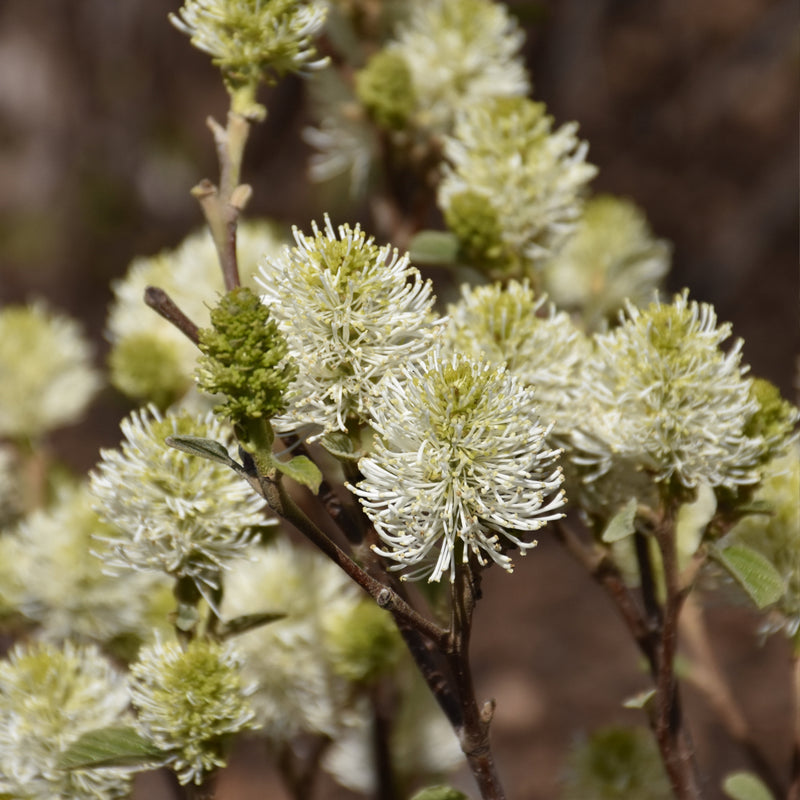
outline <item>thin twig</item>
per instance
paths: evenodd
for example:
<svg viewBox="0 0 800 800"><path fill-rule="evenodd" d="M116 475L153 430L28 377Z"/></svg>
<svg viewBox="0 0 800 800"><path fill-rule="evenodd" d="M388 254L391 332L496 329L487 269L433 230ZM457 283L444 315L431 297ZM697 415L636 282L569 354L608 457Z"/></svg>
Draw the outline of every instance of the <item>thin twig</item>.
<svg viewBox="0 0 800 800"><path fill-rule="evenodd" d="M327 556L339 566L383 608L402 618L411 626L442 648L446 646L448 639L447 631L422 616L389 587L375 579L358 565L331 540L299 509L283 487L279 478L271 478L263 475L251 480L252 484L264 497L273 510L293 525Z"/></svg>
<svg viewBox="0 0 800 800"><path fill-rule="evenodd" d="M179 330L197 346L199 340L199 327L188 318L163 289L151 286L145 289L144 298L145 303Z"/></svg>

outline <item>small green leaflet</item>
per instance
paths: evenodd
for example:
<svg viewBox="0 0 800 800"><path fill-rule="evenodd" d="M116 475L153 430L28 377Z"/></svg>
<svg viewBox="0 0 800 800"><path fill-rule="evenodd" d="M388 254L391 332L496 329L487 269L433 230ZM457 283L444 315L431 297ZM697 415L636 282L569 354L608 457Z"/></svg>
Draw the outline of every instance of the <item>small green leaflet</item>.
<svg viewBox="0 0 800 800"><path fill-rule="evenodd" d="M609 522L602 535L602 541L609 543L619 541L635 533L634 522L637 506L637 502L636 498L631 498L621 510L616 513Z"/></svg>
<svg viewBox="0 0 800 800"><path fill-rule="evenodd" d="M133 727L121 727L117 726L99 729L85 733L62 754L59 760L59 767L67 770L97 768L102 767L153 767L161 765L166 759L166 754L140 735Z"/></svg>
<svg viewBox="0 0 800 800"><path fill-rule="evenodd" d="M760 779L753 774L748 772L736 772L728 775L723 782L722 787L724 793L733 800L775 800L772 794Z"/></svg>
<svg viewBox="0 0 800 800"><path fill-rule="evenodd" d="M624 708L633 709L644 709L650 701L655 695L655 689L647 689L625 700L622 704Z"/></svg>
<svg viewBox="0 0 800 800"><path fill-rule="evenodd" d="M195 456L204 458L234 469L242 472L242 467L235 460L231 458L226 448L221 443L202 437L187 435L166 436L165 442L169 446Z"/></svg>
<svg viewBox="0 0 800 800"><path fill-rule="evenodd" d="M409 244L409 254L413 262L432 265L441 264L450 264L455 262L459 251L459 242L455 234L443 231L429 230L422 230L415 235Z"/></svg>
<svg viewBox="0 0 800 800"><path fill-rule="evenodd" d="M465 794L451 787L442 785L427 787L414 794L411 800L470 800Z"/></svg>
<svg viewBox="0 0 800 800"><path fill-rule="evenodd" d="M758 608L762 609L780 599L785 591L784 580L772 563L761 553L745 545L735 544L725 548L716 548L713 553L716 558L728 571L750 597Z"/></svg>
<svg viewBox="0 0 800 800"><path fill-rule="evenodd" d="M273 461L274 466L283 474L287 476L310 489L315 494L317 494L322 481L322 475L318 467L307 456L297 456L286 462L282 462L275 459Z"/></svg>

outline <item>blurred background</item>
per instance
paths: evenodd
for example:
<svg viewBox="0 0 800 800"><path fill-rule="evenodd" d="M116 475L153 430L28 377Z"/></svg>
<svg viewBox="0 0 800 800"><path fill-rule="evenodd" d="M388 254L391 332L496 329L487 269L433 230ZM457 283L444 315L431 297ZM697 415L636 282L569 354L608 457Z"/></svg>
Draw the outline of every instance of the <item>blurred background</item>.
<svg viewBox="0 0 800 800"><path fill-rule="evenodd" d="M744 359L797 403L798 305L798 93L800 78L800 10L795 0L651 0L545 0L507 3L529 32L524 55L532 74L535 98L546 102L557 123L576 120L590 145L589 160L600 168L593 190L627 196L644 208L655 234L675 245L668 289L690 288L693 299L711 302L744 341ZM205 116L225 117L228 102L215 68L166 21L178 0L4 0L0 5L0 305L38 299L81 320L96 343L98 364L108 352L103 333L111 281L122 275L133 257L172 247L203 221L189 190L201 177L217 177L216 157ZM556 544L541 540L535 555L522 561L513 577L489 573L477 621L475 645L479 692L498 698L495 739L512 800L553 798L567 744L596 725L632 721L620 702L647 684L634 649L602 593ZM321 190L306 179L308 149L299 134L312 120L301 80L288 79L265 95L270 117L253 131L243 173L255 190L248 213L307 228L326 211ZM776 769L788 770L789 743L787 645L775 636L763 650L756 647L757 618L745 609L722 607L711 610L722 660ZM86 422L57 434L54 444L61 459L83 471L96 461L98 448L118 443L118 422L131 405L110 387L101 394ZM740 766L740 754L718 734L709 714L689 697L700 762L711 766L710 787L724 771ZM282 797L243 752L226 798Z"/></svg>

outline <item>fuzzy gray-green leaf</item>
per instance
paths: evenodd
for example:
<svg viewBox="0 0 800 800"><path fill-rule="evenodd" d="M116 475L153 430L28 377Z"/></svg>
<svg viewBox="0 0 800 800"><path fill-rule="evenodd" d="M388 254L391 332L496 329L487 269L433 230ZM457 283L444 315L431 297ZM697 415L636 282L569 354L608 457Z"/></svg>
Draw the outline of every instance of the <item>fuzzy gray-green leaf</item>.
<svg viewBox="0 0 800 800"><path fill-rule="evenodd" d="M616 513L609 522L602 535L602 541L609 543L619 541L631 535L635 532L634 523L637 505L636 498L631 498L621 510Z"/></svg>
<svg viewBox="0 0 800 800"><path fill-rule="evenodd" d="M166 436L165 442L169 446L187 453L213 461L238 470L241 469L240 465L231 458L225 446L218 442L202 437L187 435Z"/></svg>
<svg viewBox="0 0 800 800"><path fill-rule="evenodd" d="M72 744L60 757L59 766L66 770L119 766L127 767L146 766L156 766L163 762L165 754L148 740L144 738L132 727L109 727L87 732Z"/></svg>
<svg viewBox="0 0 800 800"><path fill-rule="evenodd" d="M715 551L716 557L751 598L757 607L761 609L780 600L785 590L784 580L773 564L761 553L745 545L736 544Z"/></svg>

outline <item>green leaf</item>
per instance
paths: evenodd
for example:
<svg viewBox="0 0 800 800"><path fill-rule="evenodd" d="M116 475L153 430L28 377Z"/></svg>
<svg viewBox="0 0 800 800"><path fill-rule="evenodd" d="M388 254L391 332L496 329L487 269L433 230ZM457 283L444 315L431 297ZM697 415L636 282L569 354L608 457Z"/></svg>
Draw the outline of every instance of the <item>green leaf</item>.
<svg viewBox="0 0 800 800"><path fill-rule="evenodd" d="M129 767L151 767L159 765L165 761L166 754L142 736L132 727L114 726L95 730L85 733L77 740L60 756L59 767L68 770L116 766Z"/></svg>
<svg viewBox="0 0 800 800"><path fill-rule="evenodd" d="M735 544L723 549L715 548L714 555L750 597L758 608L762 609L780 599L785 591L784 580L772 563L761 553L745 545Z"/></svg>
<svg viewBox="0 0 800 800"><path fill-rule="evenodd" d="M202 437L187 435L168 436L165 440L166 444L174 448L195 456L201 457L241 471L242 467L234 460L230 456L225 446L218 442Z"/></svg>
<svg viewBox="0 0 800 800"><path fill-rule="evenodd" d="M635 533L634 522L637 506L637 502L636 498L631 498L622 509L615 514L606 527L601 537L603 542L612 543L623 539Z"/></svg>
<svg viewBox="0 0 800 800"><path fill-rule="evenodd" d="M468 796L458 790L448 786L442 785L425 787L414 795L410 800L469 800Z"/></svg>
<svg viewBox="0 0 800 800"><path fill-rule="evenodd" d="M774 796L759 778L751 772L736 772L728 775L724 780L722 786L723 792L733 800L774 800Z"/></svg>
<svg viewBox="0 0 800 800"><path fill-rule="evenodd" d="M647 689L625 700L622 704L624 708L633 709L643 709L655 695L655 689Z"/></svg>
<svg viewBox="0 0 800 800"><path fill-rule="evenodd" d="M455 234L449 232L429 230L424 230L419 232L413 237L409 246L409 252L412 262L420 262L426 264L450 264L456 260L459 249L459 242Z"/></svg>
<svg viewBox="0 0 800 800"><path fill-rule="evenodd" d="M229 620L222 625L221 636L224 638L246 632L256 628L285 618L288 614L280 612L263 612L239 616Z"/></svg>
<svg viewBox="0 0 800 800"><path fill-rule="evenodd" d="M297 456L286 462L281 462L276 459L273 464L280 472L307 487L316 495L319 490L322 480L322 475L318 467L307 456Z"/></svg>

